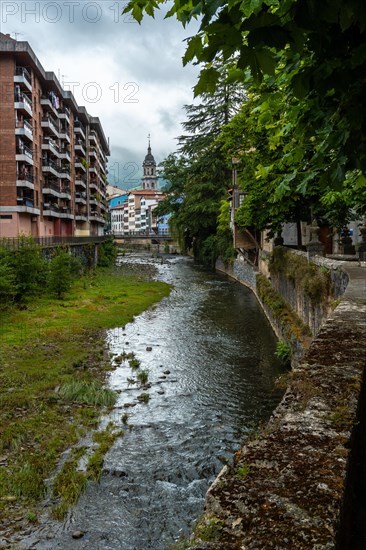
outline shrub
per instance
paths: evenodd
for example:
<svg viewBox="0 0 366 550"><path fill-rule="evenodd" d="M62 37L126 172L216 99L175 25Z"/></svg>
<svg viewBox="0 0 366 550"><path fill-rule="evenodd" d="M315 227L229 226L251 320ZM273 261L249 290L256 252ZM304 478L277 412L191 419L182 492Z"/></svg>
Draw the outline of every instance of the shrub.
<svg viewBox="0 0 366 550"><path fill-rule="evenodd" d="M15 299L19 302L24 301L30 296L39 293L44 286L47 280L48 268L48 262L43 258L40 246L30 237L19 237L18 248L14 249L9 255L8 264L14 274L14 283Z"/></svg>
<svg viewBox="0 0 366 550"><path fill-rule="evenodd" d="M3 306L7 303L11 302L15 296L15 276L14 272L9 263L6 251L0 251L0 305Z"/></svg>
<svg viewBox="0 0 366 550"><path fill-rule="evenodd" d="M118 253L117 248L112 238L106 241L102 242L99 246L98 253L98 267L108 267L114 264Z"/></svg>
<svg viewBox="0 0 366 550"><path fill-rule="evenodd" d="M64 297L65 293L69 291L71 287L73 278L76 274L80 274L81 270L81 263L73 256L64 250L60 249L56 253L56 254L52 259L50 263L48 282L49 289L58 299L62 299Z"/></svg>
<svg viewBox="0 0 366 550"><path fill-rule="evenodd" d="M280 339L277 343L276 347L276 351L275 353L276 357L280 359L283 364L288 364L291 360L291 356L292 354L290 345L286 342Z"/></svg>

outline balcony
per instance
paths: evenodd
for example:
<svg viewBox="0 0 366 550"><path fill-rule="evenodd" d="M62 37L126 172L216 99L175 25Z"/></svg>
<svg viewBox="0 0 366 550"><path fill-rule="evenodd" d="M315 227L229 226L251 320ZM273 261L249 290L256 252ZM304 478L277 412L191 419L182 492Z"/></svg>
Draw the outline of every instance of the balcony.
<svg viewBox="0 0 366 550"><path fill-rule="evenodd" d="M85 129L83 125L80 121L76 120L74 122L74 133L82 136L85 141L86 139L86 133Z"/></svg>
<svg viewBox="0 0 366 550"><path fill-rule="evenodd" d="M23 162L25 162L33 166L33 153L31 149L23 144L24 143L21 143L17 145L16 150L16 161Z"/></svg>
<svg viewBox="0 0 366 550"><path fill-rule="evenodd" d="M70 173L70 167L69 165L67 166L61 166L59 170L59 174L60 178L65 179L71 180Z"/></svg>
<svg viewBox="0 0 366 550"><path fill-rule="evenodd" d="M61 198L61 188L59 183L54 181L45 180L43 184L43 188L42 191L44 195L58 197L56 198Z"/></svg>
<svg viewBox="0 0 366 550"><path fill-rule="evenodd" d="M89 168L89 172L93 174L93 173L96 174L98 173L97 170L96 166L90 166Z"/></svg>
<svg viewBox="0 0 366 550"><path fill-rule="evenodd" d="M89 141L94 143L97 144L97 142L96 133L93 131L92 130L89 134L88 139L89 137Z"/></svg>
<svg viewBox="0 0 366 550"><path fill-rule="evenodd" d="M34 208L34 202L33 198L25 197L17 197L17 205L19 206L23 206L31 208Z"/></svg>
<svg viewBox="0 0 366 550"><path fill-rule="evenodd" d="M97 152L95 147L91 147L89 150L89 157L92 158L97 159Z"/></svg>
<svg viewBox="0 0 366 550"><path fill-rule="evenodd" d="M45 137L43 142L42 145L42 150L44 151L48 151L58 158L60 158L60 150L57 144L53 139L49 137Z"/></svg>
<svg viewBox="0 0 366 550"><path fill-rule="evenodd" d="M71 158L70 153L66 148L62 148L60 151L60 155L59 156L60 158L65 160L69 162L71 161Z"/></svg>
<svg viewBox="0 0 366 550"><path fill-rule="evenodd" d="M71 190L69 186L63 185L60 192L60 196L61 198L69 201L70 199L71 201Z"/></svg>
<svg viewBox="0 0 366 550"><path fill-rule="evenodd" d="M70 141L69 128L61 127L60 132L60 139L65 140L70 144Z"/></svg>
<svg viewBox="0 0 366 550"><path fill-rule="evenodd" d="M46 130L47 130L51 133L58 138L60 138L59 130L58 128L58 124L53 118L49 116L44 116L46 117L42 117L41 123L41 127Z"/></svg>
<svg viewBox="0 0 366 550"><path fill-rule="evenodd" d="M105 164L99 161L98 160L101 169L104 175L106 176L106 169Z"/></svg>
<svg viewBox="0 0 366 550"><path fill-rule="evenodd" d="M100 214L91 212L89 218L91 221L95 221L98 223L105 225L106 221Z"/></svg>
<svg viewBox="0 0 366 550"><path fill-rule="evenodd" d="M50 98L44 95L42 95L41 100L40 102L43 108L43 112L45 113L47 112L51 112L56 116L58 116L58 112L56 108L52 103L52 102Z"/></svg>
<svg viewBox="0 0 366 550"><path fill-rule="evenodd" d="M92 180L91 180L89 184L89 188L91 189L98 190L98 186L96 181Z"/></svg>
<svg viewBox="0 0 366 550"><path fill-rule="evenodd" d="M66 120L67 123L70 123L70 111L67 107L63 107L58 113L58 117L63 120Z"/></svg>
<svg viewBox="0 0 366 550"><path fill-rule="evenodd" d="M32 117L32 102L30 98L25 94L16 90L15 94L14 103L14 108L19 111L23 111L27 113L28 115Z"/></svg>
<svg viewBox="0 0 366 550"><path fill-rule="evenodd" d="M50 159L43 159L42 170L43 173L50 173L59 178L60 176L59 172L60 168L55 162Z"/></svg>
<svg viewBox="0 0 366 550"><path fill-rule="evenodd" d="M78 221L87 221L87 216L86 212L82 213L76 212L75 215L75 220Z"/></svg>
<svg viewBox="0 0 366 550"><path fill-rule="evenodd" d="M85 192L76 192L75 195L75 203L83 204L87 204L86 203L87 196Z"/></svg>
<svg viewBox="0 0 366 550"><path fill-rule="evenodd" d="M85 143L80 140L75 142L75 152L77 155L83 157L84 159L86 155L85 148Z"/></svg>
<svg viewBox="0 0 366 550"><path fill-rule="evenodd" d="M78 174L77 174L75 178L75 186L80 187L84 189L86 189L86 179L84 178Z"/></svg>
<svg viewBox="0 0 366 550"><path fill-rule="evenodd" d="M32 91L32 82L31 75L28 70L24 67L16 67L15 72L14 79L14 83L21 85L24 85L31 93Z"/></svg>
<svg viewBox="0 0 366 550"><path fill-rule="evenodd" d="M62 218L74 219L74 216L70 208L66 207L61 207L57 204L55 203L53 204L45 202L44 204L43 202L43 216Z"/></svg>
<svg viewBox="0 0 366 550"><path fill-rule="evenodd" d="M75 169L77 169L82 170L85 174L86 172L86 168L82 162L78 159L75 159Z"/></svg>
<svg viewBox="0 0 366 550"><path fill-rule="evenodd" d="M33 141L33 128L31 124L26 120L18 120L16 122L15 135L25 137L32 141Z"/></svg>
<svg viewBox="0 0 366 550"><path fill-rule="evenodd" d="M16 186L20 188L27 188L33 190L34 188L34 179L33 175L30 174L18 173L16 177Z"/></svg>

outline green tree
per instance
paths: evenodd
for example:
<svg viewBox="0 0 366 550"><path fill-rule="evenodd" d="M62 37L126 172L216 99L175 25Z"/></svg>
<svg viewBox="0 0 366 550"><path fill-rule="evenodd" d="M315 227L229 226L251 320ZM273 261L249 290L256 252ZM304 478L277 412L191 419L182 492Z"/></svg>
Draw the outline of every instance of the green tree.
<svg viewBox="0 0 366 550"><path fill-rule="evenodd" d="M10 303L14 299L15 295L15 276L13 271L10 265L9 259L10 255L8 250L5 248L1 248L0 251L0 307L3 307Z"/></svg>
<svg viewBox="0 0 366 550"><path fill-rule="evenodd" d="M276 203L288 203L292 201L292 194L301 197L320 217L323 207L334 203L335 196L319 199L316 188L320 188L320 195L324 197L330 192L340 193L341 202L349 203L348 190L358 197L352 204L361 209L365 202L366 174L366 83L363 75L366 74L366 13L364 0L325 0L321 2L310 0L231 0L227 2L202 2L198 0L174 0L166 16L174 16L185 26L192 18L200 18L201 24L198 33L188 39L184 62L196 61L202 64L201 76L195 88L195 94L215 90L221 74L215 65L217 59L222 59L227 66L230 80L244 83L253 92L262 93L260 86L263 81L285 96L286 102L274 128L267 128L273 139L281 139L288 131L288 123L295 147L293 155L289 146L283 164L272 155L268 164L261 164L264 176L272 172L270 179L273 186L268 192L276 196ZM151 16L166 0L131 0L125 9L141 22L144 12ZM263 109L267 109L265 96ZM261 105L260 96L257 107Z"/></svg>
<svg viewBox="0 0 366 550"><path fill-rule="evenodd" d="M158 208L158 215L171 213L170 225L178 236L183 249L192 249L195 257L211 265L217 256L217 242L214 238L217 230L217 218L219 214L221 200L227 197L227 191L231 183L231 170L222 151L222 146L217 140L223 127L239 109L241 102L246 98L243 87L233 86L227 81L227 72L224 67L220 73L220 82L214 94L203 92L200 103L185 106L187 120L182 125L186 133L179 138L179 152L169 155L161 165L161 175L169 181L167 198Z"/></svg>
<svg viewBox="0 0 366 550"><path fill-rule="evenodd" d="M112 238L101 243L98 249L98 267L108 267L114 264L117 256L117 248Z"/></svg>
<svg viewBox="0 0 366 550"><path fill-rule="evenodd" d="M14 275L14 292L16 301L21 302L26 301L34 295L39 293L45 284L47 279L48 265L43 255L40 247L31 237L21 236L18 241L18 247L13 250L9 257L9 266Z"/></svg>
<svg viewBox="0 0 366 550"><path fill-rule="evenodd" d="M80 274L81 268L81 263L67 251L61 248L56 251L50 263L48 282L48 286L51 293L59 299L63 299L65 295L71 288L73 279L77 274Z"/></svg>

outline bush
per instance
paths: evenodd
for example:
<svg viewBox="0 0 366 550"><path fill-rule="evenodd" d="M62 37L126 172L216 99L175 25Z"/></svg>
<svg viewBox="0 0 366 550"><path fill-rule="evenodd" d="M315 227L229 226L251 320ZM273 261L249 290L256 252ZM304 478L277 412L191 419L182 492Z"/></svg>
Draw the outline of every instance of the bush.
<svg viewBox="0 0 366 550"><path fill-rule="evenodd" d="M25 301L31 296L39 293L46 284L48 271L48 262L42 257L41 247L30 237L19 237L18 248L12 250L8 257L8 264L14 275L14 289L15 299L19 302Z"/></svg>
<svg viewBox="0 0 366 550"><path fill-rule="evenodd" d="M117 248L112 238L101 243L98 250L98 267L108 267L114 264L118 253Z"/></svg>
<svg viewBox="0 0 366 550"><path fill-rule="evenodd" d="M49 289L58 299L62 299L64 297L65 293L69 291L71 287L73 278L81 272L81 263L73 256L69 253L61 249L60 248L50 262L48 282Z"/></svg>
<svg viewBox="0 0 366 550"><path fill-rule="evenodd" d="M4 249L0 251L0 305L4 306L13 300L15 296L15 275L13 270L9 264L9 259L7 255L7 251Z"/></svg>

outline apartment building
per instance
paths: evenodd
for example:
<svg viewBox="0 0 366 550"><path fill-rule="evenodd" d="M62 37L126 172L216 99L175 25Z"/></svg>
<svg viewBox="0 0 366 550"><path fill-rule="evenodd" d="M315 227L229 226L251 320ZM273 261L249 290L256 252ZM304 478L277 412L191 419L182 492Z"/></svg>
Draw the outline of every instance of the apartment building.
<svg viewBox="0 0 366 550"><path fill-rule="evenodd" d="M23 233L35 237L54 236L79 236L102 235L107 209L106 195L107 179L107 158L110 154L108 141L105 136L99 118L91 116L83 106L78 106L71 92L63 90L54 73L45 71L28 42L13 40L10 36L0 33L0 237L15 237Z"/></svg>

